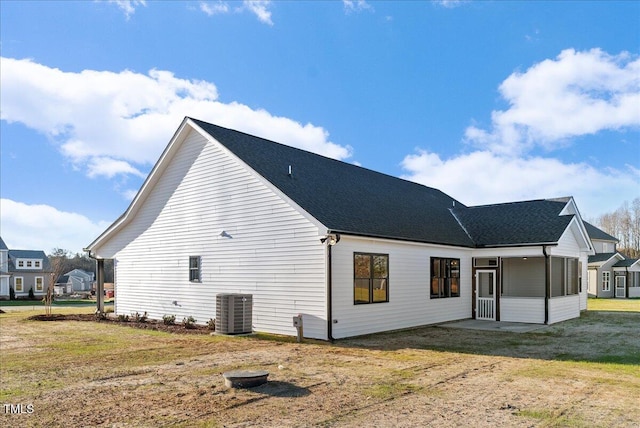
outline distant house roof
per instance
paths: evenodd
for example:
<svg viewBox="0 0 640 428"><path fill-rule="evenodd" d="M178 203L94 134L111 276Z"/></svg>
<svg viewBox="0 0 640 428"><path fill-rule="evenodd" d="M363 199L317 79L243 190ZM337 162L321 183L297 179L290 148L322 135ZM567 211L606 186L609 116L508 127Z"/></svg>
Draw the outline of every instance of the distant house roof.
<svg viewBox="0 0 640 428"><path fill-rule="evenodd" d="M614 252L610 253L600 253L593 255L588 256L588 264L602 264L614 257L618 257L621 260L625 259L623 255L617 252Z"/></svg>
<svg viewBox="0 0 640 428"><path fill-rule="evenodd" d="M610 235L597 227L585 221L584 220L584 224L588 234L591 239L618 242L619 240L611 235Z"/></svg>
<svg viewBox="0 0 640 428"><path fill-rule="evenodd" d="M468 207L439 190L326 157L191 118L204 131L228 149L331 231L358 235L472 247L551 243L558 242L574 215L560 215L567 202L540 200L473 207Z"/></svg>
<svg viewBox="0 0 640 428"><path fill-rule="evenodd" d="M44 251L36 250L8 250L9 264L9 271L16 271L16 263L15 265L17 259L38 259L42 260L42 269L19 269L20 272L49 272L51 268L50 262Z"/></svg>
<svg viewBox="0 0 640 428"><path fill-rule="evenodd" d="M638 259L625 259L618 261L615 265L614 263L613 267L630 267L636 263L637 261L638 263Z"/></svg>
<svg viewBox="0 0 640 428"><path fill-rule="evenodd" d="M8 250L8 248L4 241L3 241L1 237L0 238L0 250Z"/></svg>

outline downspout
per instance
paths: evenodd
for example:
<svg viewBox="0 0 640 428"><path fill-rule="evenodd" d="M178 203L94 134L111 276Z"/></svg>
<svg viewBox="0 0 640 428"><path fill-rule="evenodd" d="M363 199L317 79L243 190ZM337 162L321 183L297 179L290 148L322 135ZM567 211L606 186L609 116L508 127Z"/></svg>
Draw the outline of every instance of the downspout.
<svg viewBox="0 0 640 428"><path fill-rule="evenodd" d="M327 276L328 274L327 283L327 330L328 340L331 342L335 341L332 335L332 245L327 245L328 251L328 261Z"/></svg>
<svg viewBox="0 0 640 428"><path fill-rule="evenodd" d="M543 254L545 258L545 291L544 310L545 314L544 315L544 324L548 324L549 320L549 300L551 292L550 287L551 287L550 278L550 257L548 253L545 244L542 247Z"/></svg>
<svg viewBox="0 0 640 428"><path fill-rule="evenodd" d="M332 246L336 244L340 241L340 234L329 234L320 240L324 245L326 242L327 248L327 317L327 338L331 343L335 340L332 334L332 326L333 322L332 315Z"/></svg>

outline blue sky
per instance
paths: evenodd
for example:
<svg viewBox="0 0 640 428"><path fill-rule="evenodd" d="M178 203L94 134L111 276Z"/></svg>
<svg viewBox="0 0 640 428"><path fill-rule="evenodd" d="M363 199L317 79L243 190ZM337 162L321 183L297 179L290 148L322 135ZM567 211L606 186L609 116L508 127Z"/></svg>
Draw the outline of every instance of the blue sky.
<svg viewBox="0 0 640 428"><path fill-rule="evenodd" d="M0 1L0 112L0 234L10 248L80 251L124 211L183 118L187 115L439 188L467 205L574 196L584 218L593 219L640 195L640 1L509 2L505 1L62 1L4 1Z"/></svg>

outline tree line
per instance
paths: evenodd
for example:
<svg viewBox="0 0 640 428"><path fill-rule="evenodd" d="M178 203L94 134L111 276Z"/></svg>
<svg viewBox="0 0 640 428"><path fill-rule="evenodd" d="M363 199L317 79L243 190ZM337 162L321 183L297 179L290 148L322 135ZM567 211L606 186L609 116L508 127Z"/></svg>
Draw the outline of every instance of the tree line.
<svg viewBox="0 0 640 428"><path fill-rule="evenodd" d="M626 201L614 212L603 214L593 223L602 230L615 237L619 240L617 247L618 251L629 258L640 258L640 197L636 197L630 204Z"/></svg>

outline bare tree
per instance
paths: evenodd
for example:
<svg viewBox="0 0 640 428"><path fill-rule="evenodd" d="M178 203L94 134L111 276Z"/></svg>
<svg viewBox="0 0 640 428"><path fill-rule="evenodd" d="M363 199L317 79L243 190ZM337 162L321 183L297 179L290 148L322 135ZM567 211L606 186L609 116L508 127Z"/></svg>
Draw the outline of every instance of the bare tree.
<svg viewBox="0 0 640 428"><path fill-rule="evenodd" d="M63 275L67 270L69 266L68 251L57 248L54 249L49 257L50 270L49 275L49 285L46 294L44 298L45 314L50 316L52 313L52 306L54 294L54 287L59 277Z"/></svg>
<svg viewBox="0 0 640 428"><path fill-rule="evenodd" d="M619 240L618 246L618 250L630 258L640 258L640 197L636 197L630 204L626 201L614 212L601 215L596 222L598 227Z"/></svg>

